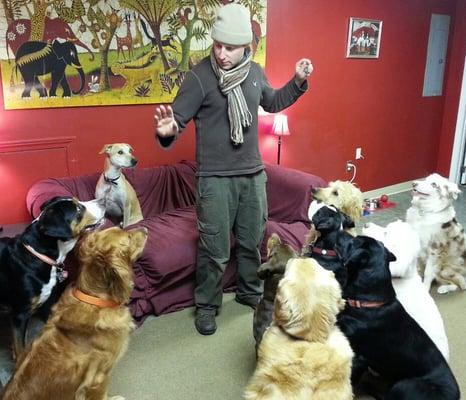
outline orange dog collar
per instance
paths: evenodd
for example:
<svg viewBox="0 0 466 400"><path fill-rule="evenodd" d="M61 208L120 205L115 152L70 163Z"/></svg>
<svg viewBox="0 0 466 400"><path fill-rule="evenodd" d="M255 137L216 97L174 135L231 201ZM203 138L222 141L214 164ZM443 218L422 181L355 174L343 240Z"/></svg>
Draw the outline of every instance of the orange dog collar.
<svg viewBox="0 0 466 400"><path fill-rule="evenodd" d="M118 303L112 300L108 300L93 296L87 294L83 292L76 288L74 288L72 292L73 296L77 299L85 303L97 306L101 308L115 308L120 306L120 303Z"/></svg>

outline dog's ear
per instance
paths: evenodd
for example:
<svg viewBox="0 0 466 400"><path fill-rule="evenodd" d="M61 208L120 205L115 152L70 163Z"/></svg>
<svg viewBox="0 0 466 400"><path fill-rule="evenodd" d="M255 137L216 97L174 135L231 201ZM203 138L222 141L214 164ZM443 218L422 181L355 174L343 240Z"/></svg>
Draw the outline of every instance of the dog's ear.
<svg viewBox="0 0 466 400"><path fill-rule="evenodd" d="M271 235L268 239L267 244L267 257L270 257L272 250L272 249L281 244L281 240L277 233L273 232Z"/></svg>
<svg viewBox="0 0 466 400"><path fill-rule="evenodd" d="M112 146L112 144L106 144L99 153L99 154L108 153L106 154L110 153Z"/></svg>
<svg viewBox="0 0 466 400"><path fill-rule="evenodd" d="M341 213L343 218L343 224L342 222L343 228L344 229L346 229L355 228L355 224L353 220L347 214L343 213Z"/></svg>
<svg viewBox="0 0 466 400"><path fill-rule="evenodd" d="M461 191L458 187L458 185L452 182L448 181L446 185L446 190L449 196L454 200L456 200L461 192Z"/></svg>
<svg viewBox="0 0 466 400"><path fill-rule="evenodd" d="M387 249L388 257L389 262L393 262L397 260L396 256L391 252Z"/></svg>
<svg viewBox="0 0 466 400"><path fill-rule="evenodd" d="M44 209L39 218L39 229L42 234L58 239L65 241L72 239L73 235L71 228L65 217L61 211L49 206Z"/></svg>
<svg viewBox="0 0 466 400"><path fill-rule="evenodd" d="M346 268L347 267L351 265L359 265L363 266L366 265L369 259L370 255L368 251L365 249L359 248L357 249L356 249L352 252L348 254L346 258L343 258L343 264Z"/></svg>
<svg viewBox="0 0 466 400"><path fill-rule="evenodd" d="M54 204L59 201L67 199L69 199L69 197L60 196L56 196L52 198L43 203L40 207L41 212L42 211L46 209L48 207Z"/></svg>

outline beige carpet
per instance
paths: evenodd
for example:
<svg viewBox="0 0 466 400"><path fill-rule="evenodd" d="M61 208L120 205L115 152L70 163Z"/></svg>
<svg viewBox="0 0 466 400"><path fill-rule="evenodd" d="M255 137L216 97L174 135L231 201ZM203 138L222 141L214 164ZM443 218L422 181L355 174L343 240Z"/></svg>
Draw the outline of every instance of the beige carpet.
<svg viewBox="0 0 466 400"><path fill-rule="evenodd" d="M218 318L218 330L215 335L204 337L196 332L193 322L193 308L147 320L142 327L133 333L128 351L115 368L110 391L111 395L123 395L128 400L240 400L243 390L254 369L255 360L254 341L252 334L252 310L235 302L232 295L224 295L224 307ZM466 391L466 352L463 338L466 331L466 293L453 293L445 296L435 296L445 322L450 344L451 359L450 364L460 385L462 393Z"/></svg>

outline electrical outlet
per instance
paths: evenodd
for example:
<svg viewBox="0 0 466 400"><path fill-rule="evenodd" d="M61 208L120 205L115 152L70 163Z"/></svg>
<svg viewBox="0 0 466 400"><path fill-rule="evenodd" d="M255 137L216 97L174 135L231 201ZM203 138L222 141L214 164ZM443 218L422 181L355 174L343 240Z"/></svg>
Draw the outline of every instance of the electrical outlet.
<svg viewBox="0 0 466 400"><path fill-rule="evenodd" d="M355 159L362 159L363 157L362 153L362 149L363 148L359 147L357 149L356 147L355 155Z"/></svg>

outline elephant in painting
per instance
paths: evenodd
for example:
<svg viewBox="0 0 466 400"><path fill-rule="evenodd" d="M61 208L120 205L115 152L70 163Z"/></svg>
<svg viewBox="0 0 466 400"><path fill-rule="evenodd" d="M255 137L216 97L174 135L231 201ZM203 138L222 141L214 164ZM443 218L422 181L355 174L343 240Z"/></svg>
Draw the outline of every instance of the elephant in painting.
<svg viewBox="0 0 466 400"><path fill-rule="evenodd" d="M46 97L47 93L46 89L39 81L38 76L45 75L51 73L51 81L50 96L56 96L56 91L59 84L63 89L63 97L71 97L71 91L65 73L66 66L69 65L77 69L81 80L81 84L78 91L73 91L73 94L78 94L83 90L85 82L85 75L79 60L77 51L75 45L70 42L61 43L56 40L51 43L32 41L24 42L18 49L16 55L16 68L20 71L24 81L25 87L21 97L29 99L32 88L36 88L40 97Z"/></svg>
<svg viewBox="0 0 466 400"><path fill-rule="evenodd" d="M42 40L45 41L52 41L56 39L62 39L73 43L77 46L84 48L90 53L90 60L94 60L94 55L89 47L77 38L69 24L58 18L52 18L46 17L44 23L44 32ZM10 47L15 56L19 47L30 39L31 35L31 19L18 19L10 22L8 25L6 33L6 47L8 59L9 59L9 49Z"/></svg>

